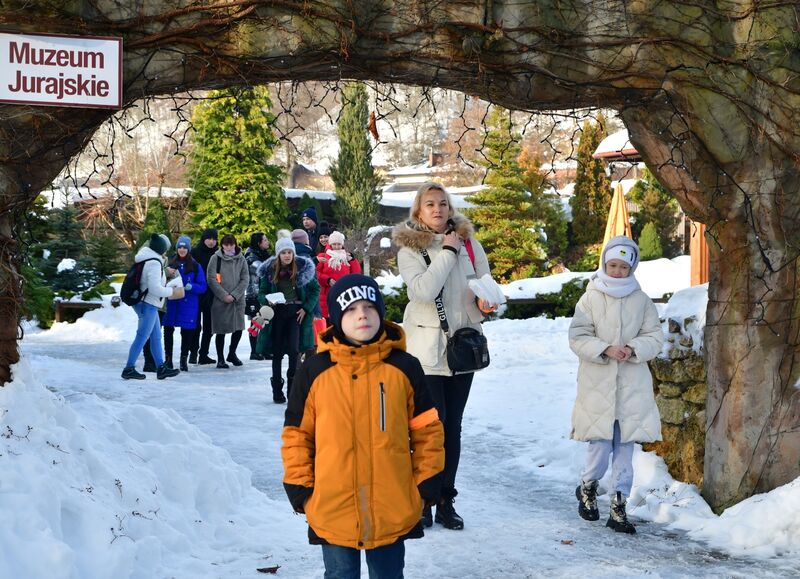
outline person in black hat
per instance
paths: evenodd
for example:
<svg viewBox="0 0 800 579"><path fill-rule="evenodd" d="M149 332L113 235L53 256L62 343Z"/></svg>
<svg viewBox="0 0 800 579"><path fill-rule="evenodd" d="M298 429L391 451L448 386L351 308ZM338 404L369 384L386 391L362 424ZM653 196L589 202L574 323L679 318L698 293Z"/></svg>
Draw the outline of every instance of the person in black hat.
<svg viewBox="0 0 800 579"><path fill-rule="evenodd" d="M318 236L318 240L317 244L315 248L315 255L326 252L330 234L335 230L331 226L327 221L322 221L319 225L317 232Z"/></svg>
<svg viewBox="0 0 800 579"><path fill-rule="evenodd" d="M299 368L289 399L282 436L282 455L284 466L284 487L295 512L307 513L309 543L322 545L325 576L360 577L361 551L365 554L370 576L402 577L405 553L405 540L424 536L420 515L423 503L432 504L439 500L444 459L444 432L418 360L404 351L405 336L399 325L384 320L385 308L380 289L372 278L353 273L340 279L327 296L332 326L321 334L317 353L308 357Z"/></svg>
<svg viewBox="0 0 800 579"><path fill-rule="evenodd" d="M307 245L311 248L312 255L316 255L312 249L316 248L318 241L318 223L319 223L316 211L316 209L312 206L305 209L301 215L302 225L309 237Z"/></svg>
<svg viewBox="0 0 800 579"><path fill-rule="evenodd" d="M218 361L208 356L212 336L211 309L214 299L213 292L207 292L200 297L200 308L199 327L203 330L196 333L195 342L190 352L189 363L196 364L214 364ZM209 261L218 249L218 231L213 228L207 228L202 234L199 242L191 251L192 256L202 267L203 271L208 272Z"/></svg>

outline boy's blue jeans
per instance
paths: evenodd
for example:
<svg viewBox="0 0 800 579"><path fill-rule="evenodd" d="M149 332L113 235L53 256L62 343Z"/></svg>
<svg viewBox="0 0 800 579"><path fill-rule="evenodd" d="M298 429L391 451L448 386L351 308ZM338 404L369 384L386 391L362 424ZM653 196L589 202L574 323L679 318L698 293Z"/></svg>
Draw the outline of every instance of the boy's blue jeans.
<svg viewBox="0 0 800 579"><path fill-rule="evenodd" d="M403 579L403 575L405 548L404 541L400 540L392 544L364 551L366 558L370 579ZM324 579L360 579L361 558L359 550L352 548L333 545L323 545L322 547L325 570Z"/></svg>
<svg viewBox="0 0 800 579"><path fill-rule="evenodd" d="M130 348L128 357L126 367L134 367L139 356L142 352L145 342L150 338L150 347L156 367L159 369L164 362L164 357L162 344L160 319L158 313L158 308L151 304L143 302L140 302L132 307L138 316L138 324L135 338Z"/></svg>

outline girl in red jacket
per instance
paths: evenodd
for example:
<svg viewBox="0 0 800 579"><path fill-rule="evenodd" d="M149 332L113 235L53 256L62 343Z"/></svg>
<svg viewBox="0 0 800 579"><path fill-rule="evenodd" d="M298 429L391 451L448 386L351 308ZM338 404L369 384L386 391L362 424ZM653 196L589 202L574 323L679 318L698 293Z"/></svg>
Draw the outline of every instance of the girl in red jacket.
<svg viewBox="0 0 800 579"><path fill-rule="evenodd" d="M329 313L327 305L327 296L331 287L344 276L353 273L361 273L360 263L349 253L344 248L345 237L341 232L335 231L329 235L327 250L317 256L317 278L321 289L320 294L320 304L322 313L327 325L330 325Z"/></svg>

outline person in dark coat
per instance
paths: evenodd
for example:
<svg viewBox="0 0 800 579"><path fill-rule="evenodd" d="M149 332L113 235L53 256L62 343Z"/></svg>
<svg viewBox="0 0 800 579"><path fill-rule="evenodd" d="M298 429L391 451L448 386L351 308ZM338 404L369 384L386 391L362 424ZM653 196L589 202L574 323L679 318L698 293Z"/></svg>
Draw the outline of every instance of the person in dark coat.
<svg viewBox="0 0 800 579"><path fill-rule="evenodd" d="M215 364L216 360L210 358L208 354L212 335L211 308L213 301L213 296L212 292L207 292L200 298L200 315L198 331L195 338L194 346L190 352L189 362L195 364ZM204 271L208 273L208 265L211 258L217 250L218 238L217 229L209 228L202 233L200 241L191 251L192 257L200 264Z"/></svg>
<svg viewBox="0 0 800 579"><path fill-rule="evenodd" d="M303 229L296 229L291 232L291 240L294 242L296 255L307 257L313 261L316 266L316 255L312 252L312 247L309 242L309 236Z"/></svg>
<svg viewBox="0 0 800 579"><path fill-rule="evenodd" d="M327 246L329 242L329 236L334 230L331 226L327 221L322 221L319 225L317 232L318 234L318 241L316 247L314 247L315 253L316 254L324 253L327 249Z"/></svg>
<svg viewBox="0 0 800 579"><path fill-rule="evenodd" d="M188 358L190 350L194 346L199 327L200 297L206 293L207 286L205 273L201 265L190 255L191 245L191 239L187 236L181 236L176 243L176 254L168 264L167 275L180 274L185 292L185 296L181 299L167 301L167 309L163 321L165 353L167 364L172 368L173 342L174 327L181 327L180 370L184 372L188 371Z"/></svg>
<svg viewBox="0 0 800 579"><path fill-rule="evenodd" d="M259 302L263 305L270 305L274 310L274 316L270 324L259 332L258 347L260 352L272 354L272 373L271 382L274 403L287 402L283 392L283 380L281 376L281 363L285 354L288 358L287 383L287 396L296 370L298 353L314 348L314 336L312 323L314 310L319 307L318 303L320 291L313 262L308 258L296 255L291 239L279 238L275 246L275 256L263 262L258 271L260 280ZM268 295L281 293L284 299L280 302L271 302Z"/></svg>
<svg viewBox="0 0 800 579"><path fill-rule="evenodd" d="M251 235L250 244L244 255L249 267L249 282L246 294L246 314L251 321L258 313L261 306L258 301L259 286L258 267L267 259L273 255L269 252L270 244L269 240L265 233L258 232ZM249 336L251 349L250 360L263 360L264 356L257 351L257 336Z"/></svg>
<svg viewBox="0 0 800 579"><path fill-rule="evenodd" d="M305 209L301 215L302 225L308 236L307 244L312 248L312 257L315 255L313 248L316 248L318 241L319 234L318 231L318 224L319 222L315 208L312 206Z"/></svg>
<svg viewBox="0 0 800 579"><path fill-rule="evenodd" d="M211 308L212 327L215 337L218 360L216 368L229 369L228 361L235 366L241 366L242 362L235 353L245 326L245 295L249 281L248 265L233 235L227 234L221 239L221 248L211 257L206 275L210 294L214 296ZM223 358L224 340L226 334L231 334L228 357Z"/></svg>

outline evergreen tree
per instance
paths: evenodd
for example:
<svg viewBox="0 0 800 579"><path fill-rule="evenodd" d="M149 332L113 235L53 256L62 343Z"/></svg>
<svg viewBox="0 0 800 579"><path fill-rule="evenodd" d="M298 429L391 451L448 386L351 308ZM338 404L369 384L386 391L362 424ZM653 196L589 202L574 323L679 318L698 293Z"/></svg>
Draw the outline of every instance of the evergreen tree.
<svg viewBox="0 0 800 579"><path fill-rule="evenodd" d="M376 223L381 195L379 190L380 180L376 175L372 163L372 149L368 136L368 96L364 83L357 82L348 84L343 91L343 105L337 128L339 140L339 155L330 169L330 175L334 182L336 190L336 198L335 213L340 223L351 230L362 230Z"/></svg>
<svg viewBox="0 0 800 579"><path fill-rule="evenodd" d="M240 89L229 89L211 92L208 98L193 110L192 121L196 131L189 169L193 190L190 206L194 221L199 229L215 227L223 234L230 233L235 235L240 244L245 244L251 233L258 231L272 231L289 226L286 220L289 210L281 183L284 175L280 166L268 164L277 142L272 129L274 117L270 112L271 101L266 87L259 86Z"/></svg>
<svg viewBox="0 0 800 579"><path fill-rule="evenodd" d="M523 179L528 190L531 194L531 211L536 219L543 222L546 239L545 245L548 258L552 261L561 261L567 249L568 241L567 233L568 227L567 219L560 198L547 180L547 176L540 171L541 159L527 150L523 150L519 158L519 163L523 170Z"/></svg>
<svg viewBox="0 0 800 579"><path fill-rule="evenodd" d="M144 222L140 231L136 245L137 249L149 242L152 233L163 234L172 240L171 229L167 213L162 201L160 197L147 199L147 209Z"/></svg>
<svg viewBox="0 0 800 579"><path fill-rule="evenodd" d="M597 125L586 121L578 144L577 165L574 194L570 202L572 213L572 245L583 246L602 242L612 196L612 191L601 160L593 159L592 155L606 135L602 114L598 114Z"/></svg>
<svg viewBox="0 0 800 579"><path fill-rule="evenodd" d="M652 222L648 222L644 227L638 243L640 250L641 260L647 260L661 258L663 255L662 249L659 237L655 226Z"/></svg>
<svg viewBox="0 0 800 579"><path fill-rule="evenodd" d="M73 292L86 289L90 287L99 281L99 276L88 261L84 259L86 244L82 236L82 224L77 220L78 210L74 206L68 203L64 208L54 209L49 213L54 238L44 245L47 256L42 263L41 269L44 280L56 291L65 290ZM63 260L74 260L74 266L70 266Z"/></svg>
<svg viewBox="0 0 800 579"><path fill-rule="evenodd" d="M87 250L88 258L94 269L104 278L108 277L115 273L123 271L125 268L121 263L120 259L122 252L119 243L115 237L107 235L92 236L87 243Z"/></svg>
<svg viewBox="0 0 800 579"><path fill-rule="evenodd" d="M477 228L476 236L486 251L495 279L505 281L530 277L544 270L546 258L542 236L544 222L534 214L534 198L541 194L541 185L535 195L530 192L525 177L525 173L518 163L520 153L519 134L513 131L507 111L494 107L488 117L484 153L488 170L484 182L488 187L468 199L476 206L468 212Z"/></svg>
<svg viewBox="0 0 800 579"><path fill-rule="evenodd" d="M632 224L633 233L642 235L645 226L649 223L653 224L657 233L664 256L671 258L681 254L681 243L676 233L680 222L680 207L673 194L663 187L649 170L645 170L643 176L632 188L630 194L632 200L638 205L639 209Z"/></svg>

